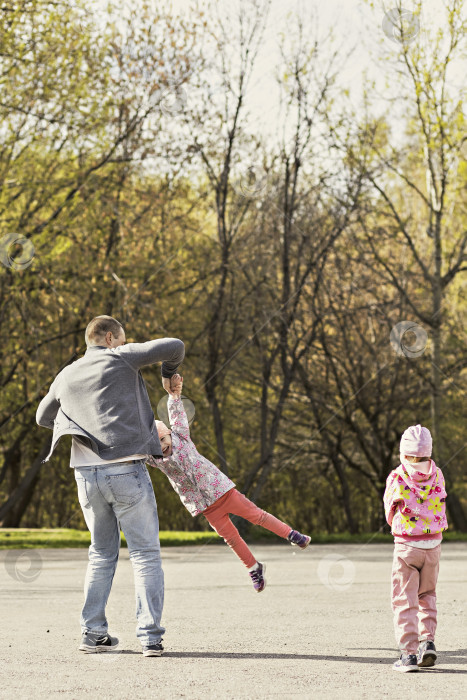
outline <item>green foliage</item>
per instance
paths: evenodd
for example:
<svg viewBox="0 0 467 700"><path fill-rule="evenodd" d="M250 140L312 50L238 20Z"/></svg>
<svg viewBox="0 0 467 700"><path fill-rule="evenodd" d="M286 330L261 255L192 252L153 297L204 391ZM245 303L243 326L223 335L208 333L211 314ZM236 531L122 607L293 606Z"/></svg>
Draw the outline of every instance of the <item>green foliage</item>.
<svg viewBox="0 0 467 700"><path fill-rule="evenodd" d="M290 34L279 75L284 75L288 136L282 141L264 143L244 117L245 87L260 36L256 32L263 20L252 23L252 47L236 49L226 27L220 35L200 16L189 24L142 1L128 19L97 21L86 2L51 4L32 0L1 16L0 92L0 237L14 232L31 240L36 252L28 268L0 267L0 326L2 334L0 381L0 509L12 495L17 501L2 518L7 525L85 528L69 464L69 439L62 440L51 461L40 467L38 454L50 436L35 424L35 408L59 370L84 352L84 328L92 316L108 312L124 323L129 342L164 336L183 338L188 351L182 370L187 393L197 408L191 434L200 452L218 465L225 456L228 475L260 505L301 530L341 537L339 533L379 531L382 523L381 496L387 474L397 464L399 435L409 423L431 424L432 378L431 335L425 352L414 361L394 354L388 339L392 328L399 320L414 318L426 326L441 318L441 434L454 492L466 504L463 399L465 391L465 286L462 263L467 225L464 201L466 172L461 150L465 121L461 96L442 90L447 44L441 33L427 51L415 44L396 54L406 78L389 87L404 116L396 123L371 105L374 91L367 90L364 115L354 115L336 85L335 68L324 77L319 47L296 43ZM213 537L205 519L190 517L162 474L152 471L162 528ZM267 186L247 197L239 186L237 173L253 162L267 171ZM442 203L438 232L441 240L442 313L433 313L435 218ZM154 408L163 394L158 366L142 370ZM185 87L190 99L178 113L161 107L174 102L174 82ZM203 41L215 41L219 65L202 54Z"/></svg>

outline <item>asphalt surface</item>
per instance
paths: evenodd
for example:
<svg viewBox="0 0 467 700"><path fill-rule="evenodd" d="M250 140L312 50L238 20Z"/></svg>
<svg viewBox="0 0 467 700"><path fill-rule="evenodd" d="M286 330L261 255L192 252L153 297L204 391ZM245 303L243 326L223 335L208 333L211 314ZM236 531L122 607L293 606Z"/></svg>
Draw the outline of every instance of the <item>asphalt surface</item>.
<svg viewBox="0 0 467 700"><path fill-rule="evenodd" d="M107 609L110 632L120 638L120 648L113 653L88 655L78 651L80 638L79 617L88 551L77 549L0 551L0 697L4 700L43 697L121 699L156 698L405 698L467 698L467 636L466 632L467 546L462 543L444 543L438 587L438 663L434 668L408 674L395 673L390 666L397 656L389 600L392 546L379 544L310 546L306 551L297 551L286 543L277 545L258 545L253 548L258 559L267 563L267 587L260 595L254 592L245 568L225 545L163 549L166 595L163 622L167 629L164 641L166 652L162 658L143 658L135 633L133 576L127 550L122 551Z"/></svg>

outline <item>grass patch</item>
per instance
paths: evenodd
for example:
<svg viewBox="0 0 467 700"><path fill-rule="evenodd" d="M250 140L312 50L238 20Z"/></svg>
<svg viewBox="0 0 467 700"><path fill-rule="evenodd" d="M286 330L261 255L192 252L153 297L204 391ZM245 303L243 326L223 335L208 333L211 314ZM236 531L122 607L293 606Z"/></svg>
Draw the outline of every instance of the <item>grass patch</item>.
<svg viewBox="0 0 467 700"><path fill-rule="evenodd" d="M88 547L90 543L90 532L72 529L0 529L0 549L47 548L73 548ZM186 545L199 545L211 542L221 541L215 532L160 531L160 542L163 547ZM121 546L126 547L125 538L122 532L121 539Z"/></svg>
<svg viewBox="0 0 467 700"><path fill-rule="evenodd" d="M88 547L90 543L90 533L86 531L73 529L0 529L0 549L53 548L73 548ZM312 537L311 545L339 543L346 544L383 543L393 543L393 538L390 534L380 533L362 533L354 536L348 533L333 534L319 533L311 533ZM218 544L223 540L213 531L204 532L160 531L160 541L162 547L189 545ZM253 528L245 539L249 542L276 543L280 542L280 538L260 528ZM444 535L444 541L467 541L467 533L459 533L452 531L447 531ZM122 546L126 548L126 542L122 533Z"/></svg>

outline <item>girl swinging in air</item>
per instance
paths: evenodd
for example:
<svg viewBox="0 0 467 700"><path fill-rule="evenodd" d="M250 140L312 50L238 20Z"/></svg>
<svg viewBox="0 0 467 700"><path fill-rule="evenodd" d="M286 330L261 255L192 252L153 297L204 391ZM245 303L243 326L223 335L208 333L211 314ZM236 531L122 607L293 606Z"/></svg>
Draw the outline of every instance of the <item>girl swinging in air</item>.
<svg viewBox="0 0 467 700"><path fill-rule="evenodd" d="M294 530L290 526L258 507L237 490L234 483L212 463L198 452L190 437L188 420L181 398L183 379L180 375L174 375L169 393L168 406L170 429L161 421L156 422L164 458L159 460L149 457L148 463L164 472L187 509L194 516L202 513L216 532L223 538L248 569L255 591L262 592L266 585L265 572L266 564L258 562L230 519L229 514L234 514L271 531L303 550L309 545L311 538Z"/></svg>

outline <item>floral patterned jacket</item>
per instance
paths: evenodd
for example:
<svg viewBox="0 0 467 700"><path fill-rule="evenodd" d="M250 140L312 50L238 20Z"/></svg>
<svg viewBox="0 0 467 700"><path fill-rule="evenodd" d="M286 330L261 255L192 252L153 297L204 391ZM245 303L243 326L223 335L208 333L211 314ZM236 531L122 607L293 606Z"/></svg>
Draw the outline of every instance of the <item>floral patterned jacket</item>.
<svg viewBox="0 0 467 700"><path fill-rule="evenodd" d="M189 425L184 407L181 398L169 394L168 405L169 419L172 432L172 454L169 458L155 459L149 456L147 462L152 466L159 468L168 478L187 510L194 516L200 514L228 491L235 487L234 483L212 463L198 452L190 437Z"/></svg>
<svg viewBox="0 0 467 700"><path fill-rule="evenodd" d="M445 482L441 469L431 460L430 470L428 474L417 471L415 463L413 469L401 465L388 476L384 498L385 515L388 523L392 528L392 533L397 541L436 539L442 539L442 532L448 528L445 505L446 497Z"/></svg>

